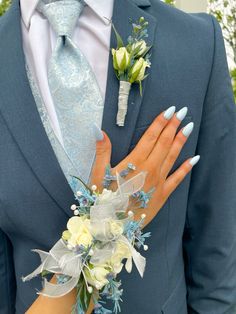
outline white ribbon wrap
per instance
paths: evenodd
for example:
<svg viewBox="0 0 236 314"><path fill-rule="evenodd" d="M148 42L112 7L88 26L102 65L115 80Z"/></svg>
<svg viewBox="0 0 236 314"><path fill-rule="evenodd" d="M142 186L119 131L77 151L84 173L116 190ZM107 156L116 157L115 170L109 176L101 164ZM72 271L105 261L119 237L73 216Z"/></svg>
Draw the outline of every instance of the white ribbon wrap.
<svg viewBox="0 0 236 314"><path fill-rule="evenodd" d="M116 122L118 126L124 126L126 114L127 114L128 105L128 101L131 85L131 83L126 81L120 81L119 95L118 102L118 107L117 120Z"/></svg>
<svg viewBox="0 0 236 314"><path fill-rule="evenodd" d="M109 226L109 221L114 220L121 223L130 218L126 218L123 220L118 220L116 217L116 212L126 212L129 202L129 196L143 188L145 180L146 172L141 172L132 178L126 181L117 173L117 178L118 188L114 197L105 201L98 201L90 208L91 232L95 239L102 241L100 245L93 248L94 253L89 260L95 265L102 264L109 260L115 251L117 242L120 241L124 243L129 247L132 258L138 270L141 277L143 277L144 269L145 271L146 260L131 244L126 237L120 234L114 236L111 232ZM22 278L23 281L27 281L45 271L58 274L62 274L71 277L68 281L62 284L53 284L44 279L44 289L39 294L50 297L60 297L65 295L75 288L79 280L83 266L81 258L81 255L69 249L63 240L61 238L48 253L37 249L32 250L40 255L41 265L29 275Z"/></svg>
<svg viewBox="0 0 236 314"><path fill-rule="evenodd" d="M71 277L66 283L60 284L55 284L51 283L44 279L44 290L37 293L49 297L61 297L65 295L71 291L77 284L82 270L81 255L74 252L68 249L68 248L61 238L53 247L48 253L40 250L32 250L39 254L41 259L41 265L37 269L27 276L22 278L23 282L30 280L38 275L43 271L47 271L53 273L61 274L66 275Z"/></svg>

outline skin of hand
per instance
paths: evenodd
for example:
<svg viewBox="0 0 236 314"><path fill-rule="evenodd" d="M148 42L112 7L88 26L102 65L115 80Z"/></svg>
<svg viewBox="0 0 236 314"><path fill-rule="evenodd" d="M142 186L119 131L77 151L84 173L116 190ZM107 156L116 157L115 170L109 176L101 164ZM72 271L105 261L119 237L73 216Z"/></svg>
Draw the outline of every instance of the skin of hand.
<svg viewBox="0 0 236 314"><path fill-rule="evenodd" d="M145 213L146 217L143 225L143 229L153 219L165 203L171 194L185 178L192 168L199 160L200 156L196 156L187 160L174 172L170 176L169 174L182 149L193 129L194 124L191 122L177 132L177 130L187 113L187 107L183 108L175 114L175 107L173 106L157 116L153 122L146 131L136 146L130 154L116 166L110 170L113 175L127 168L128 163L132 163L136 166L136 170L130 172L126 179L129 179L141 171L147 171L146 181L143 189L146 193L154 187L155 190L148 204L147 208L139 208L134 211L134 219L139 220L141 214ZM103 139L97 141L96 148L96 157L90 180L92 184L97 186L98 190L102 191L103 187L102 184L106 166L110 165L110 161L112 149L111 143L107 134L103 131ZM111 187L115 191L114 183Z"/></svg>
<svg viewBox="0 0 236 314"><path fill-rule="evenodd" d="M134 213L134 219L139 220L141 214L146 213L146 218L142 227L147 225L157 214L168 198L171 194L184 179L198 161L201 156L196 156L187 160L174 172L168 176L168 175L193 129L193 122L188 124L177 133L177 130L187 113L187 109L185 106L175 115L175 107L173 106L158 115L150 126L146 131L136 146L130 154L115 167L111 169L113 175L127 168L128 163L132 163L136 166L136 170L130 172L126 179L130 178L141 171L147 171L147 176L143 190L146 192L155 186L155 190L149 203L147 208L137 209ZM72 306L76 303L76 288L69 293L61 298L50 298L40 295L25 314L50 314L54 313L61 314L70 314ZM99 191L103 190L102 184L106 166L110 164L112 146L107 134L97 129L97 136L103 139L96 142L96 157L90 180L91 184L96 185ZM86 314L91 314L94 307L92 299ZM114 190L117 188L115 183L110 187ZM54 284L56 280L54 275L51 280Z"/></svg>

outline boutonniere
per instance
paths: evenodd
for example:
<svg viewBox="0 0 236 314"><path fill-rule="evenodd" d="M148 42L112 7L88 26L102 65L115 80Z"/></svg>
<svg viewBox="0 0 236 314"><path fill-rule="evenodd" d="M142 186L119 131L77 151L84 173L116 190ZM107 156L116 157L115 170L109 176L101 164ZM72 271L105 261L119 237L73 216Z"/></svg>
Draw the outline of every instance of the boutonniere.
<svg viewBox="0 0 236 314"><path fill-rule="evenodd" d="M124 126L125 122L125 117L127 113L128 105L128 100L131 87L132 83L139 83L140 93L142 97L142 81L148 76L146 73L146 69L151 67L149 52L152 46L148 46L145 40L148 35L147 29L148 23L143 17L139 17L141 18L136 22L132 22L132 31L131 35L127 38L128 43L125 47L123 40L113 24L112 26L116 36L117 44L117 48L112 50L113 61L113 65L117 78L120 82L118 103L118 111L117 115L116 122L118 126Z"/></svg>

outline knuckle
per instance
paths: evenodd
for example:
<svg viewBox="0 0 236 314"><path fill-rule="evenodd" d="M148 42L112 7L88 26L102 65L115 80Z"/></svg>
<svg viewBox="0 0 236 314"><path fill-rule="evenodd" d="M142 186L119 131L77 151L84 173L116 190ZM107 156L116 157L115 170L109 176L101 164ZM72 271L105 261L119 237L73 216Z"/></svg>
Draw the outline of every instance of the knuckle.
<svg viewBox="0 0 236 314"><path fill-rule="evenodd" d="M97 155L102 155L108 152L109 149L105 146L101 146L99 145L98 144L97 149L96 151Z"/></svg>
<svg viewBox="0 0 236 314"><path fill-rule="evenodd" d="M147 141L155 142L157 139L157 137L155 131L153 127L149 127L151 128L147 129L146 133L147 139Z"/></svg>
<svg viewBox="0 0 236 314"><path fill-rule="evenodd" d="M171 141L171 138L169 134L162 134L159 140L160 144L164 146L165 145L170 145Z"/></svg>
<svg viewBox="0 0 236 314"><path fill-rule="evenodd" d="M171 163L172 163L176 160L177 156L177 152L175 151L171 151L169 154L168 158L168 162Z"/></svg>
<svg viewBox="0 0 236 314"><path fill-rule="evenodd" d="M167 123L167 121L162 114L157 117L156 118L153 123L155 126L160 125L158 126L164 127L165 127L165 126Z"/></svg>
<svg viewBox="0 0 236 314"><path fill-rule="evenodd" d="M177 135L175 140L177 145L179 146L183 146L184 142L185 144L186 138L182 133L183 132L180 133Z"/></svg>

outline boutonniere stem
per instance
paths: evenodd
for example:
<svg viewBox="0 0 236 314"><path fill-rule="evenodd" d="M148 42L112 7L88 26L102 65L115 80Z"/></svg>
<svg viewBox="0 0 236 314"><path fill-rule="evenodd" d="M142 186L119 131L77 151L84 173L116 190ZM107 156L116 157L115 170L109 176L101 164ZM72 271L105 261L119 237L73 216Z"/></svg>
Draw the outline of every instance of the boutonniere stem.
<svg viewBox="0 0 236 314"><path fill-rule="evenodd" d="M120 81L119 93L118 104L117 123L118 126L124 126L125 119L126 113L127 115L128 101L129 95L131 87L131 83L127 81Z"/></svg>
<svg viewBox="0 0 236 314"><path fill-rule="evenodd" d="M127 38L128 43L125 47L123 40L116 29L114 25L112 25L116 36L117 44L117 48L112 50L113 61L113 65L117 78L120 82L118 102L118 110L116 120L116 124L119 126L125 126L125 119L128 109L128 102L130 90L133 83L138 83L140 88L140 94L142 97L142 82L147 76L146 72L146 68L150 68L151 64L149 60L150 56L149 52L152 46L148 46L144 38L148 36L147 29L148 23L142 16L136 23L132 23L132 34Z"/></svg>

